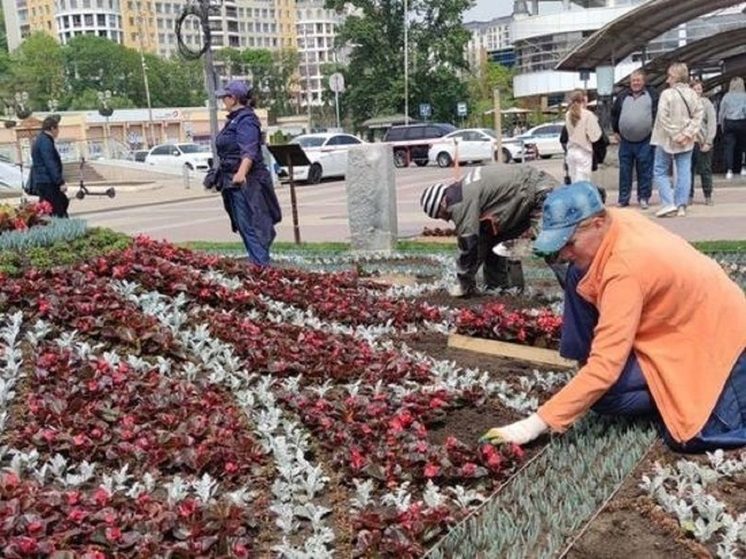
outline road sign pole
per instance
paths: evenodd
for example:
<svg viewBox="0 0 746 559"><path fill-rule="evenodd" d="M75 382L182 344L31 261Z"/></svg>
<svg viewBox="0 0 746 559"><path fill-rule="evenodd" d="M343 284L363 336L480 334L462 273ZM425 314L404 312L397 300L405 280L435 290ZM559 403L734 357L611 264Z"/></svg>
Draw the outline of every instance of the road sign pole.
<svg viewBox="0 0 746 559"><path fill-rule="evenodd" d="M340 122L340 118L339 97L339 92L335 90L335 95L336 117L336 123L337 129L341 128Z"/></svg>

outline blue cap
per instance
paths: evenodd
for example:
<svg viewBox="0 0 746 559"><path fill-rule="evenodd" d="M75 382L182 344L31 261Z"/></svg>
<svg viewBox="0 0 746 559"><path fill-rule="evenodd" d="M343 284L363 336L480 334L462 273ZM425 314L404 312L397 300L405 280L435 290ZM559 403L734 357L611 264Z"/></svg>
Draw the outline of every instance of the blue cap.
<svg viewBox="0 0 746 559"><path fill-rule="evenodd" d="M543 207L542 224L542 229L534 244L534 252L541 254L552 254L560 251L572 236L580 222L601 212L604 207L598 188L588 181L574 183L554 190L546 197Z"/></svg>
<svg viewBox="0 0 746 559"><path fill-rule="evenodd" d="M234 80L229 82L223 87L216 91L216 97L221 98L227 96L232 96L237 98L248 97L251 87L247 85L244 81L238 80Z"/></svg>

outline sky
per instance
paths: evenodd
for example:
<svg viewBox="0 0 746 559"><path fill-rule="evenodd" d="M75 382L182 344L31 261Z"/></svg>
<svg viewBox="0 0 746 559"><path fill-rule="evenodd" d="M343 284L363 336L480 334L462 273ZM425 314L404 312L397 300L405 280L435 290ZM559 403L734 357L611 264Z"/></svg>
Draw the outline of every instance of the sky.
<svg viewBox="0 0 746 559"><path fill-rule="evenodd" d="M476 0L475 7L465 13L463 21L467 22L476 20L481 21L486 21L496 17L506 16L512 14L513 4L513 0Z"/></svg>

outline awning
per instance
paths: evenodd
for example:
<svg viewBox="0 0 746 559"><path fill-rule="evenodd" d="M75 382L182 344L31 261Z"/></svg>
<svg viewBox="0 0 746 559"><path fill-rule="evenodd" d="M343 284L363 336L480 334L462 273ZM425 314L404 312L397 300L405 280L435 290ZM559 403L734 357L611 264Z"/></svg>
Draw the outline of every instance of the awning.
<svg viewBox="0 0 746 559"><path fill-rule="evenodd" d="M593 70L599 66L614 65L634 52L640 50L651 41L669 30L698 17L722 9L739 4L744 0L650 0L613 21L594 33L562 59L555 69L565 71Z"/></svg>
<svg viewBox="0 0 746 559"><path fill-rule="evenodd" d="M669 65L674 62L684 62L689 66L690 70L699 68L704 69L719 67L721 61L746 52L746 27L727 31L698 40L657 57L651 61L642 68L648 76L647 83L653 87L658 88L662 87L666 79L666 71ZM626 83L630 76L621 79L619 83Z"/></svg>

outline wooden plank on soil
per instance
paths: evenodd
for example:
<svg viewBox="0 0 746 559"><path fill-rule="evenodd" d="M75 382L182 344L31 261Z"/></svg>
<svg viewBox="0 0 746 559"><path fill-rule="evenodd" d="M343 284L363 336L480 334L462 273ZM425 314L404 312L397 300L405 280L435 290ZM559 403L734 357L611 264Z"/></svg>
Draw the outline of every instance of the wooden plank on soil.
<svg viewBox="0 0 746 559"><path fill-rule="evenodd" d="M576 366L575 362L564 358L555 350L546 349L500 341L478 338L456 334L451 334L448 339L448 346L455 348L533 362L548 365L570 368Z"/></svg>
<svg viewBox="0 0 746 559"><path fill-rule="evenodd" d="M423 243L443 244L456 245L457 243L457 236L418 236L407 240L412 242Z"/></svg>
<svg viewBox="0 0 746 559"><path fill-rule="evenodd" d="M382 274L384 275L361 278L376 283L387 285L400 286L413 286L417 284L417 280L414 276L401 274Z"/></svg>

